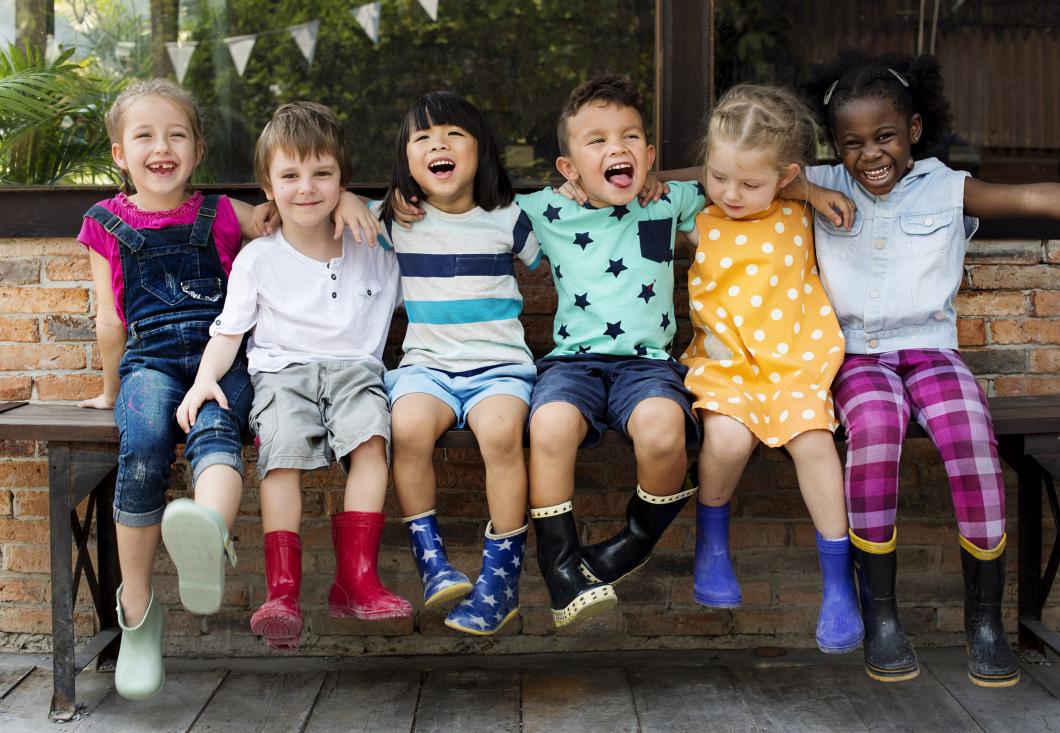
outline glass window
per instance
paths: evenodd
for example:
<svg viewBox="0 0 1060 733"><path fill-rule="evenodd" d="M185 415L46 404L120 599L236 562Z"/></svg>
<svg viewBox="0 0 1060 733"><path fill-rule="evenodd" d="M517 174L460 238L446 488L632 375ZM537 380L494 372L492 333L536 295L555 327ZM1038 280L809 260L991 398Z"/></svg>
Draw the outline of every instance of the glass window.
<svg viewBox="0 0 1060 733"><path fill-rule="evenodd" d="M653 0L630 0L603 3L586 0L391 0L363 5L347 0L54 0L53 42L77 48L74 60L84 63L83 75L99 78L100 100L107 102L117 81L174 72L195 95L206 114L208 157L198 174L199 182L236 183L252 181L252 152L255 139L277 104L307 98L330 105L342 120L352 144L355 181L378 184L389 179L394 136L409 105L419 93L444 88L461 93L481 108L491 121L507 165L516 183L540 183L552 178L556 154L555 124L560 106L572 87L598 72L618 70L631 74L647 101L644 120L651 125L655 49ZM0 0L0 39L15 40L15 0ZM99 124L88 115L68 120L68 126ZM64 179L61 183L92 181L84 176Z"/></svg>

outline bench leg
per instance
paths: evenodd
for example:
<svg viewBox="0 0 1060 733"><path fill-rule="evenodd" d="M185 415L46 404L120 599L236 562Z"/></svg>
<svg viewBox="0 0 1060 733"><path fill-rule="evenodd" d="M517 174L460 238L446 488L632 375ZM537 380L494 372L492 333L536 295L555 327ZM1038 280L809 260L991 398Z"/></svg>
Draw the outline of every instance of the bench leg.
<svg viewBox="0 0 1060 733"><path fill-rule="evenodd" d="M50 517L49 521L52 594L53 694L49 715L50 719L60 721L70 720L76 712L75 681L75 643L73 613L74 602L73 573L71 565L72 537L69 525L73 486L70 451L68 447L50 446L49 452Z"/></svg>
<svg viewBox="0 0 1060 733"><path fill-rule="evenodd" d="M1031 457L1025 456L1018 466L1018 644L1020 651L1033 650L1044 653L1044 646L1038 635L1024 625L1024 621L1041 622L1041 613L1039 603L1041 580L1042 502L1042 471Z"/></svg>
<svg viewBox="0 0 1060 733"><path fill-rule="evenodd" d="M96 492L97 564L101 602L96 609L101 629L118 628L118 621L115 602L118 586L121 581L117 550L116 533L112 512L113 495L116 472L115 468L100 485ZM120 634L105 647L97 659L97 669L113 670L116 663L120 642Z"/></svg>

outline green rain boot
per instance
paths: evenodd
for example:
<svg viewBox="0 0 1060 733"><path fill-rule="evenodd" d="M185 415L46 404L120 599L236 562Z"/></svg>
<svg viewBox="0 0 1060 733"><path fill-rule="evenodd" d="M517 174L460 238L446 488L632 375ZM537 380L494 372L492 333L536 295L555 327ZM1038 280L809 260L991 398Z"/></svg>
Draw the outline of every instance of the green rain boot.
<svg viewBox="0 0 1060 733"><path fill-rule="evenodd" d="M218 512L182 497L169 503L163 515L161 526L162 539L176 567L178 576L180 600L189 612L204 615L215 613L220 607L225 583L225 556L235 567L236 557L224 519Z"/></svg>
<svg viewBox="0 0 1060 733"><path fill-rule="evenodd" d="M119 695L130 700L145 700L153 697L160 691L165 679L161 644L164 621L164 613L155 602L153 590L143 618L137 626L131 627L126 625L121 603L122 585L117 591L117 613L119 625L122 631L119 653L115 669L115 688Z"/></svg>

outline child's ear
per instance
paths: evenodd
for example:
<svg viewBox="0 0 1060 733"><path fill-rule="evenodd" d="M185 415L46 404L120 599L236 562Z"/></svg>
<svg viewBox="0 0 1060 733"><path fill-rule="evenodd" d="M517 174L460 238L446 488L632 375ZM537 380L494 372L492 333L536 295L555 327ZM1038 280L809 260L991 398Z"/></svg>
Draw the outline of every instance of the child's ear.
<svg viewBox="0 0 1060 733"><path fill-rule="evenodd" d="M270 187L266 185L262 185L262 189L268 201L273 201L274 197Z"/></svg>
<svg viewBox="0 0 1060 733"><path fill-rule="evenodd" d="M561 156L556 159L556 168L567 181L575 181L579 179L579 174L573 162L568 158L564 156Z"/></svg>
<svg viewBox="0 0 1060 733"><path fill-rule="evenodd" d="M781 178L778 184L778 189L782 189L794 181L799 174L801 169L798 164L792 163L787 166L783 169Z"/></svg>
<svg viewBox="0 0 1060 733"><path fill-rule="evenodd" d="M648 144L646 148L647 152L648 160L648 169L651 170L653 166L656 156L656 150L654 145Z"/></svg>
<svg viewBox="0 0 1060 733"><path fill-rule="evenodd" d="M205 151L205 143L201 140L196 140L196 166L201 163L204 157Z"/></svg>
<svg viewBox="0 0 1060 733"><path fill-rule="evenodd" d="M112 143L111 152L113 160L116 166L124 171L127 170L127 165L126 167L122 146L118 143Z"/></svg>
<svg viewBox="0 0 1060 733"><path fill-rule="evenodd" d="M913 144L918 143L921 137L923 124L921 115L918 113L914 113L910 120L910 138Z"/></svg>

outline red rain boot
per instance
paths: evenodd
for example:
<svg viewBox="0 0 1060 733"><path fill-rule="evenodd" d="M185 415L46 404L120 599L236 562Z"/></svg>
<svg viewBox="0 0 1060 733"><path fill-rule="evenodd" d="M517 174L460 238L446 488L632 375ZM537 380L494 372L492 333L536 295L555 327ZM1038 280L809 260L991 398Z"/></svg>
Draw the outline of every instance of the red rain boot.
<svg viewBox="0 0 1060 733"><path fill-rule="evenodd" d="M379 512L359 512L351 511L331 515L332 535L336 558L336 578L329 594L329 612L332 617L354 617L365 620L408 617L412 615L411 603L390 591L381 582L377 573L378 555L385 516Z"/></svg>
<svg viewBox="0 0 1060 733"><path fill-rule="evenodd" d="M303 620L299 602L301 579L302 543L297 533L286 531L265 533L264 540L267 600L252 616L250 624L253 632L263 637L270 648L291 649L298 647L303 626Z"/></svg>

